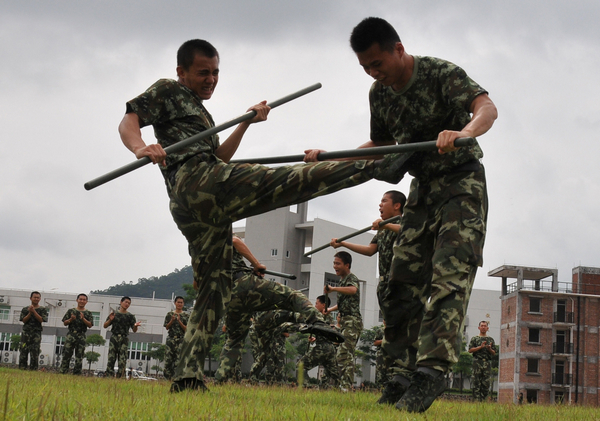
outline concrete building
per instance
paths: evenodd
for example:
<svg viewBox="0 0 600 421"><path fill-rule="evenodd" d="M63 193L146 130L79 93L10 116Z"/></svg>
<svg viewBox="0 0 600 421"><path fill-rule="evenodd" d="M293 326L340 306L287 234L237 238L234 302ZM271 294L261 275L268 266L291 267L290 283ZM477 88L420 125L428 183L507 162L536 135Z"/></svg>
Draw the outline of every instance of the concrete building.
<svg viewBox="0 0 600 421"><path fill-rule="evenodd" d="M550 403L568 402L589 405L598 405L598 393L600 389L598 359L600 352L598 329L600 325L600 268L577 267L572 270L572 282L558 282L558 269L551 269L505 265L490 271L487 276L502 278L499 393L498 402L517 402L519 393L523 393L524 400L529 402ZM515 279L511 284L508 279Z"/></svg>
<svg viewBox="0 0 600 421"><path fill-rule="evenodd" d="M163 326L165 314L173 308L171 300L155 299L157 300L132 297L132 303L129 310L142 323L137 333L129 332L129 366L147 372L156 362L143 355L150 343L165 343L167 333ZM49 308L48 322L43 324L41 351L39 363L40 368L50 366L59 367L65 339L68 329L61 320L68 309L77 307L76 294L51 291L40 291L42 297L40 305ZM21 334L23 323L19 321L21 309L30 305L30 290L0 289L0 340L1 364L18 364L18 351L10 351L10 339L13 334ZM101 334L107 341L106 346L94 347L94 351L101 354L99 362L92 364L92 369L105 370L108 351L108 341L111 335L110 329L104 329L103 324L111 311L117 311L121 297L116 296L89 294L89 300L86 308L92 312L94 326L88 330L88 334ZM84 360L84 370L89 366Z"/></svg>

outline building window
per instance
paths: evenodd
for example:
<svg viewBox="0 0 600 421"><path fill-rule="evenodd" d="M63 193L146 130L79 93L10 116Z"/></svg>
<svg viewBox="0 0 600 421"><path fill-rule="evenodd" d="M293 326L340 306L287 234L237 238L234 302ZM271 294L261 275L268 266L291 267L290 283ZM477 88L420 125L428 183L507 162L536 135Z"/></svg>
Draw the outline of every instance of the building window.
<svg viewBox="0 0 600 421"><path fill-rule="evenodd" d="M527 403L537 403L537 399L538 391L536 390L527 389L526 391Z"/></svg>
<svg viewBox="0 0 600 421"><path fill-rule="evenodd" d="M0 351L10 351L10 346L12 334L10 333L0 333Z"/></svg>
<svg viewBox="0 0 600 421"><path fill-rule="evenodd" d="M138 342L130 342L128 350L128 359L137 360L147 360L150 358L144 353L148 351L148 343Z"/></svg>
<svg viewBox="0 0 600 421"><path fill-rule="evenodd" d="M277 256L277 249L272 249L271 252L271 256Z"/></svg>
<svg viewBox="0 0 600 421"><path fill-rule="evenodd" d="M564 392L560 391L555 391L555 402L556 404L560 404L564 403Z"/></svg>
<svg viewBox="0 0 600 421"><path fill-rule="evenodd" d="M55 350L55 354L58 355L62 355L63 350L66 339L66 337L62 336L57 336L56 339Z"/></svg>
<svg viewBox="0 0 600 421"><path fill-rule="evenodd" d="M290 251L286 251L286 258L289 258L290 256Z"/></svg>
<svg viewBox="0 0 600 421"><path fill-rule="evenodd" d="M541 313L541 298L529 297L530 307L529 312L536 313Z"/></svg>
<svg viewBox="0 0 600 421"><path fill-rule="evenodd" d="M0 308L0 320L4 321L8 321L10 317L10 308Z"/></svg>
<svg viewBox="0 0 600 421"><path fill-rule="evenodd" d="M99 327L100 325L100 312L92 312L93 322L93 326L95 327Z"/></svg>
<svg viewBox="0 0 600 421"><path fill-rule="evenodd" d="M527 373L530 374L539 374L539 359L529 358L527 360Z"/></svg>
<svg viewBox="0 0 600 421"><path fill-rule="evenodd" d="M529 342L532 343L540 343L540 329L538 328L529 328Z"/></svg>

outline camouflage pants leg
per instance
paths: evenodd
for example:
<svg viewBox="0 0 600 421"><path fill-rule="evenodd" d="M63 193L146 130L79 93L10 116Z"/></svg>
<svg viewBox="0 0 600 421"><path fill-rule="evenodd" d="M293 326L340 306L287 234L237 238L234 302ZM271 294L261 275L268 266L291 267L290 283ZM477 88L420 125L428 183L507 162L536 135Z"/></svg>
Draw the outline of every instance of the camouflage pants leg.
<svg viewBox="0 0 600 421"><path fill-rule="evenodd" d="M265 378L268 384L285 382L285 367L286 345L286 337L279 333L271 336L270 349L267 355Z"/></svg>
<svg viewBox="0 0 600 421"><path fill-rule="evenodd" d="M118 361L118 369L116 377L118 378L122 377L125 373L127 362L128 341L128 337L123 335L112 335L109 342L109 347L107 363L106 375L110 377L114 375L114 367L116 362Z"/></svg>
<svg viewBox="0 0 600 421"><path fill-rule="evenodd" d="M343 388L350 389L354 384L355 360L354 360L355 349L363 329L363 324L360 319L352 318L346 318L342 317L341 322L341 334L345 337L345 341L338 346L336 357L340 379L340 386Z"/></svg>
<svg viewBox="0 0 600 421"><path fill-rule="evenodd" d="M41 347L41 333L37 332L23 332L21 335L21 341L19 347L20 354L19 359L19 368L23 369L38 370L39 358ZM29 358L29 365L28 362L28 356Z"/></svg>
<svg viewBox="0 0 600 421"><path fill-rule="evenodd" d="M320 384L328 384L339 385L339 378L335 347L331 344L317 344L316 346L310 347L308 352L298 361L298 365L302 362L304 367L305 379L306 381L308 378L308 371L318 366L322 366L324 370L324 374Z"/></svg>
<svg viewBox="0 0 600 421"><path fill-rule="evenodd" d="M304 202L312 198L327 194L368 181L373 175L373 161L339 162L324 162L274 168L247 164L226 164L212 156L201 155L187 161L177 173L175 182L170 191L170 209L175 222L188 241L194 272L194 279L199 286L197 298L182 345L181 357L175 371L174 380L195 377L202 380L205 357L209 350L218 321L222 317L231 293L231 222L282 207Z"/></svg>
<svg viewBox="0 0 600 421"><path fill-rule="evenodd" d="M169 380L173 377L175 365L176 365L178 356L179 356L183 337L168 337L166 342L166 346L165 361L163 373L165 378Z"/></svg>
<svg viewBox="0 0 600 421"><path fill-rule="evenodd" d="M481 265L487 213L487 196L484 171L482 167L478 172L457 172L439 177L425 184L414 178L404 214L402 230L394 246L394 257L392 261L389 284L383 299L386 317L384 349L394 360L393 373L408 376L418 365L447 372L449 366L456 362L460 353L460 334L477 267Z"/></svg>
<svg viewBox="0 0 600 421"><path fill-rule="evenodd" d="M234 287L233 298L229 305L225 324L227 328L228 337L222 349L220 356L220 362L219 367L215 375L215 379L219 382L224 382L237 377L237 367L241 366L242 356L242 351L250 326L250 319L251 313L246 313L241 311L237 311L238 309L232 311L232 305L235 306L239 302L236 299L235 289Z"/></svg>
<svg viewBox="0 0 600 421"><path fill-rule="evenodd" d="M85 339L85 335L75 335L68 333L66 338L65 345L63 349L60 373L65 374L69 371L70 361L74 353L75 355L75 360L73 370L73 375L78 375L82 373L83 358L86 346Z"/></svg>
<svg viewBox="0 0 600 421"><path fill-rule="evenodd" d="M388 359L384 350L380 346L376 353L376 371L375 380L376 386L380 388L385 386L389 380L390 374L390 367L393 362L389 357Z"/></svg>
<svg viewBox="0 0 600 421"><path fill-rule="evenodd" d="M474 400L483 401L488 397L491 386L491 361L474 359L473 362L473 371L472 375L473 381L472 388Z"/></svg>

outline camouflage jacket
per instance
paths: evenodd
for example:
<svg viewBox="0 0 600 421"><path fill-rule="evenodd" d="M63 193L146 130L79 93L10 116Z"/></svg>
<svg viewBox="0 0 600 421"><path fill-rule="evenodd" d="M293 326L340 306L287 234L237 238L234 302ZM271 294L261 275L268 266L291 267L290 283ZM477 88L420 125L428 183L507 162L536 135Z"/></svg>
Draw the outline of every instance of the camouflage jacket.
<svg viewBox="0 0 600 421"><path fill-rule="evenodd" d="M494 339L489 336L474 336L470 341L468 349L475 348L481 346L484 341L488 343L486 345L496 346ZM494 356L485 348L480 350L472 353L474 359L485 361L491 360Z"/></svg>
<svg viewBox="0 0 600 421"><path fill-rule="evenodd" d="M132 314L128 312L122 313L115 311L115 316L111 324L111 330L113 335L119 335L128 336L129 331L130 327L132 330L136 322L136 317ZM108 316L106 320L110 320Z"/></svg>
<svg viewBox="0 0 600 421"><path fill-rule="evenodd" d="M70 319L73 314L75 314L77 318L68 325L68 329L70 334L79 335L84 335L87 331L88 327L87 326L80 317L80 311L75 308L72 308L67 311L61 320L64 322L69 319ZM84 310L83 313L84 318L93 324L93 317L92 312L88 310Z"/></svg>
<svg viewBox="0 0 600 421"><path fill-rule="evenodd" d="M398 233L389 230L383 229L379 230L371 242L373 244L377 244L379 271L380 279L387 280L389 273L393 256L393 245Z"/></svg>
<svg viewBox="0 0 600 421"><path fill-rule="evenodd" d="M182 338L185 334L185 330L181 326L177 320L175 320L168 331L168 336L172 338ZM166 328L173 316L177 312L173 311L167 312L164 322L164 327ZM186 327L189 319L189 314L184 312L179 314L182 322Z"/></svg>
<svg viewBox="0 0 600 421"><path fill-rule="evenodd" d="M41 333L43 329L42 324L35 317L31 316L27 322L24 322L23 329L23 333L34 333L36 332ZM48 322L48 318L49 312L47 307L41 307L41 306L35 309L36 313L42 318L43 322ZM20 322L28 315L29 311L29 306L22 308L20 315Z"/></svg>
<svg viewBox="0 0 600 421"><path fill-rule="evenodd" d="M169 79L161 79L155 83L142 94L126 103L126 113L134 112L139 118L141 127L153 125L155 136L159 144L165 148L215 126L214 121L204 106L200 97L191 90L177 81ZM220 146L219 138L217 134L201 140L177 152L169 153L166 159L167 168L161 167L161 170L165 176L176 164L202 152L212 154Z"/></svg>
<svg viewBox="0 0 600 421"><path fill-rule="evenodd" d="M436 58L414 56L414 69L408 84L397 92L375 80L369 93L371 117L371 139L375 142L385 142L394 141L400 144L436 140L439 133L444 130L460 131L471 119L469 109L474 98L488 92L467 76L463 69L447 61ZM409 173L420 179L427 179L472 160L481 158L483 154L479 145L463 147L452 153L440 154L436 151L416 153L411 160Z"/></svg>
<svg viewBox="0 0 600 421"><path fill-rule="evenodd" d="M346 287L353 286L357 288L356 294L350 295L346 295L339 293L337 297L338 305L338 310L342 317L352 316L357 317L362 320L362 317L360 311L360 287L358 278L352 273L350 273L339 281L338 287Z"/></svg>

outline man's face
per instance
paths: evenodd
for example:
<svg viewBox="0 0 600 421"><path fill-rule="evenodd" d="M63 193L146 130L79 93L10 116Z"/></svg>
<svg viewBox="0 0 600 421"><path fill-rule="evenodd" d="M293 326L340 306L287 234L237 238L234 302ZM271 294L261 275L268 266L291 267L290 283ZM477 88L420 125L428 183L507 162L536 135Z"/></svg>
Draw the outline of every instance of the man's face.
<svg viewBox="0 0 600 421"><path fill-rule="evenodd" d="M480 323L478 327L479 328L480 334L486 334L489 329L488 324L486 323Z"/></svg>
<svg viewBox="0 0 600 421"><path fill-rule="evenodd" d="M35 306L37 306L39 303L41 299L41 295L39 294L34 294L30 297L31 303Z"/></svg>
<svg viewBox="0 0 600 421"><path fill-rule="evenodd" d="M219 60L218 56L211 58L196 53L193 64L187 70L180 66L177 67L177 72L180 82L189 88L199 96L202 100L207 100L211 98L218 82L219 70Z"/></svg>
<svg viewBox="0 0 600 421"><path fill-rule="evenodd" d="M320 312L321 312L322 314L325 309L325 304L320 301L321 300L316 300L315 304L315 308Z"/></svg>
<svg viewBox="0 0 600 421"><path fill-rule="evenodd" d="M393 204L390 194L385 194L382 198L379 205L380 217L384 220L391 218L394 216L399 215L400 204Z"/></svg>
<svg viewBox="0 0 600 421"><path fill-rule="evenodd" d="M78 307L80 308L84 308L88 301L87 297L85 296L79 296L77 299Z"/></svg>
<svg viewBox="0 0 600 421"><path fill-rule="evenodd" d="M179 299L175 301L175 306L178 311L181 311L183 309L184 305L184 300L180 299Z"/></svg>
<svg viewBox="0 0 600 421"><path fill-rule="evenodd" d="M127 299L124 299L120 304L120 308L124 311L125 311L130 307L131 301Z"/></svg>
<svg viewBox="0 0 600 421"><path fill-rule="evenodd" d="M378 43L375 43L365 51L356 54L360 64L368 75L377 80L386 86L391 86L398 81L404 70L404 66L401 59L404 49L401 43L397 43L393 51L383 51Z"/></svg>
<svg viewBox="0 0 600 421"><path fill-rule="evenodd" d="M350 273L350 269L348 264L344 264L344 262L338 257L334 257L333 266L333 268L337 276L343 277L349 274Z"/></svg>

